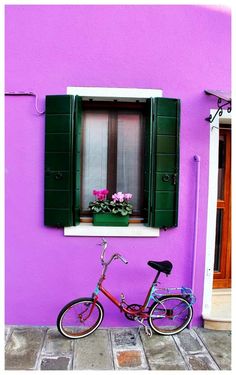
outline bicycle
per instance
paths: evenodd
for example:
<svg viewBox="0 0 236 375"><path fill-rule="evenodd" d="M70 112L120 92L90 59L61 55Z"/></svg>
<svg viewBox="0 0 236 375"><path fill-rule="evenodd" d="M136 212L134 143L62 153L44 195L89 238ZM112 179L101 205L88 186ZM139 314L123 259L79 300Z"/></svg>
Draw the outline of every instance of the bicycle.
<svg viewBox="0 0 236 375"><path fill-rule="evenodd" d="M100 292L102 293L119 308L120 312L124 313L127 319L137 321L140 325L144 326L145 332L149 337L154 332L163 335L171 335L179 333L188 326L192 319L193 315L193 310L192 305L197 301L190 288L158 288L159 281L157 281L161 273L165 273L167 277L171 272L173 264L169 261L149 261L147 264L158 272L148 292L143 305L135 304L128 305L125 300L125 296L121 292L121 300L119 301L103 287L103 283L106 278L106 274L108 267L114 260L119 259L126 264L129 262L121 255L117 253L112 255L109 261L105 261L105 253L107 246L107 242L103 238L101 245L103 248L101 255L101 263L103 267L102 273L95 289L91 297L85 297L74 300L65 305L61 310L57 318L57 327L60 333L65 337L72 339L76 339L83 338L93 333L101 325L104 315L104 310L102 304L98 301ZM148 322L149 326L147 326L146 321Z"/></svg>

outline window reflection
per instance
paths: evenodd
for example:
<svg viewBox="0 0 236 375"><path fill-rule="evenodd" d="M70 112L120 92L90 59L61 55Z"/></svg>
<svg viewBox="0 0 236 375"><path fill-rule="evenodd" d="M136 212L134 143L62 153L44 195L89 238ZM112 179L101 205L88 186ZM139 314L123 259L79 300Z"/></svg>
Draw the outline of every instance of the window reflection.
<svg viewBox="0 0 236 375"><path fill-rule="evenodd" d="M216 229L215 248L215 254L214 267L214 271L220 272L220 261L221 255L222 231L223 213L223 209L219 209L218 207L217 211L216 224Z"/></svg>
<svg viewBox="0 0 236 375"><path fill-rule="evenodd" d="M221 135L219 139L219 152L218 171L218 200L223 200L224 198L224 186L225 168L225 155L226 147L225 136Z"/></svg>

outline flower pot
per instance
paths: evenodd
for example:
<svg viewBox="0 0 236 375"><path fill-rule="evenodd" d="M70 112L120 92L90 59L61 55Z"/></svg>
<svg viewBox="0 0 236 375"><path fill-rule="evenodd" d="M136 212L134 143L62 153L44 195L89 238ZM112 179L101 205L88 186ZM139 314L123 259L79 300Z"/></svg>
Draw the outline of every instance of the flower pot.
<svg viewBox="0 0 236 375"><path fill-rule="evenodd" d="M110 213L94 213L93 216L93 225L98 226L128 226L129 224L129 215L124 216Z"/></svg>

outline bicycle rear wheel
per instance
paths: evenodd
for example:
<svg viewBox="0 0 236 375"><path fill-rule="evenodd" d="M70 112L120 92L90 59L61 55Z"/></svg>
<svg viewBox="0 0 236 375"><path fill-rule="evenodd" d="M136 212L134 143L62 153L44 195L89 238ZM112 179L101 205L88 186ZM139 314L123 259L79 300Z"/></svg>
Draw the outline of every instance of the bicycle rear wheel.
<svg viewBox="0 0 236 375"><path fill-rule="evenodd" d="M172 335L180 332L185 329L192 319L193 315L193 310L191 305L186 299L181 296L175 295L171 296L164 296L159 299L159 302L155 302L150 308L148 321L151 328L157 333L163 335Z"/></svg>
<svg viewBox="0 0 236 375"><path fill-rule="evenodd" d="M104 315L104 310L102 306L98 301L94 302L93 298L79 298L81 299L74 300L68 303L60 312L57 319L57 327L60 333L64 336L68 338L73 339L83 338L93 333L100 325L103 319Z"/></svg>

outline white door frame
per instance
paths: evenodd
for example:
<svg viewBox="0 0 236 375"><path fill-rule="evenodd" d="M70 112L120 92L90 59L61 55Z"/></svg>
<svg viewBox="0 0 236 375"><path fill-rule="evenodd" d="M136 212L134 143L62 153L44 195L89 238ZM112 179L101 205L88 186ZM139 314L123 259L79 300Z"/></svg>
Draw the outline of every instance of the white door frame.
<svg viewBox="0 0 236 375"><path fill-rule="evenodd" d="M231 123L232 112L229 114L225 109L221 117L216 116L213 122L209 124L209 172L208 195L207 227L206 238L205 272L204 281L203 308L203 313L202 311L203 318L211 313L211 303L213 284L214 266L215 244L216 223L217 203L218 175L218 164L219 142L219 125L223 123ZM217 110L211 108L210 113L213 118Z"/></svg>

